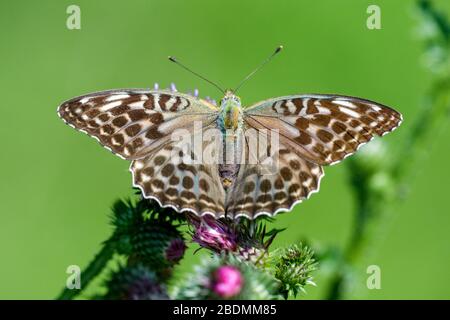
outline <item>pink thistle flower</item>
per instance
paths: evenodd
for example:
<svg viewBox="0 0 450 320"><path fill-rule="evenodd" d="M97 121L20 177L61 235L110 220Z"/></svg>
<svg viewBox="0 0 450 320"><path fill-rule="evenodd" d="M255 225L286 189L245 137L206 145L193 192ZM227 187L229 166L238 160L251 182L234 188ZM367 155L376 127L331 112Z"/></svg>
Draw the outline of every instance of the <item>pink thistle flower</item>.
<svg viewBox="0 0 450 320"><path fill-rule="evenodd" d="M241 272L236 267L232 266L221 266L215 271L214 276L214 281L212 287L214 293L223 298L230 298L239 294L241 291L243 284L243 278Z"/></svg>
<svg viewBox="0 0 450 320"><path fill-rule="evenodd" d="M216 219L211 216L207 215L200 220L191 216L190 222L194 225L195 229L192 239L196 242L203 247L210 249L217 252L228 251L232 252L237 250L237 237L231 228L224 223Z"/></svg>

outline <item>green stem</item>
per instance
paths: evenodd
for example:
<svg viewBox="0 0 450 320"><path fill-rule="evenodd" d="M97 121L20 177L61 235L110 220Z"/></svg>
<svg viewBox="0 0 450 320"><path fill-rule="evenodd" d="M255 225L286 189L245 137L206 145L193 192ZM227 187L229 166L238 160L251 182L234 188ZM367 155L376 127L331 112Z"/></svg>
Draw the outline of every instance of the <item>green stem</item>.
<svg viewBox="0 0 450 320"><path fill-rule="evenodd" d="M373 195L367 187L367 177L354 168L350 168L350 179L357 204L355 219L355 224L349 244L344 254L344 262L337 267L332 278L327 294L327 299L341 299L346 297L346 284L348 273L341 270L348 270L347 266L354 265L366 253L373 241L375 229L379 229L379 224L383 219L388 206L385 199ZM401 187L408 178L412 168L414 166L424 142L428 142L430 134L434 128L439 127L439 121L447 120L446 114L450 109L450 74L444 72L443 76L437 77L432 84L427 102L422 105L422 109L401 149L392 169L392 174L397 192L401 193ZM439 27L440 35L448 48L450 37L450 25L440 13L432 6L432 2L428 0L418 0L418 5L422 12L434 21ZM350 160L349 165L353 165Z"/></svg>

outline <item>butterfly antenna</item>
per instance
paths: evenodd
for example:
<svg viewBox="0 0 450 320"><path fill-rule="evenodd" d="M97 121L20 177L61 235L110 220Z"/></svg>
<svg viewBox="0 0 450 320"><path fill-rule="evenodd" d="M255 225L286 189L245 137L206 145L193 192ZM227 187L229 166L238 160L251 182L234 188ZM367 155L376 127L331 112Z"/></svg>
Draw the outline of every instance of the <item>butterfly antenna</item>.
<svg viewBox="0 0 450 320"><path fill-rule="evenodd" d="M220 86L208 79L190 69L178 61L175 57L171 56L168 56L168 59L173 62L175 63L184 69L193 74L209 83L215 87L219 90L224 94L225 94L225 92Z"/></svg>
<svg viewBox="0 0 450 320"><path fill-rule="evenodd" d="M236 93L245 82L249 79L256 73L264 66L269 62L273 59L272 58L280 52L282 51L283 47L282 45L278 46L274 52L267 58L255 69L243 79L233 92Z"/></svg>

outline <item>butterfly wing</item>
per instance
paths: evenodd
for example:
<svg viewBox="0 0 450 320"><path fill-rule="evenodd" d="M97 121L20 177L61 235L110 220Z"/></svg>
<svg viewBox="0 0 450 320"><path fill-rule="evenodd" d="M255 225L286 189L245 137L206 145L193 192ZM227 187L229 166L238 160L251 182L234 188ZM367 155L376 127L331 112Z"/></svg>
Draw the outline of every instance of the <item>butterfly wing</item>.
<svg viewBox="0 0 450 320"><path fill-rule="evenodd" d="M122 90L115 90L103 91L77 97L62 103L58 108L58 115L69 125L95 138L105 147L121 157L127 159L136 159L144 157L163 144L170 140L171 134L175 129L184 128L188 130L193 130L192 122L197 121L201 123L200 127L208 125L216 120L217 112L215 106L201 99L185 94L163 90L126 89Z"/></svg>
<svg viewBox="0 0 450 320"><path fill-rule="evenodd" d="M401 114L391 108L372 101L353 97L334 95L294 95L264 101L256 104L245 110L244 115L244 120L248 126L259 129L264 128L279 130L280 138L286 144L300 152L304 158L312 162L323 165L333 164L352 154L363 144L368 142L376 135L381 136L393 130L399 126L402 120Z"/></svg>
<svg viewBox="0 0 450 320"><path fill-rule="evenodd" d="M171 207L180 212L189 211L199 215L210 214L218 218L225 214L225 192L219 176L218 163L211 161L199 161L198 156L192 156L192 149L185 149L186 145L182 141L179 145L176 141L169 141L147 156L133 161L130 168L133 175L133 183L135 187L139 187L146 198L156 199L162 207ZM200 152L211 148L218 152L217 144L213 141L204 139ZM199 132L191 135L188 139L193 140L203 133ZM203 131L214 128L216 124L212 124L208 127L204 127Z"/></svg>
<svg viewBox="0 0 450 320"><path fill-rule="evenodd" d="M240 167L236 180L227 198L227 215L234 217L244 216L253 219L261 215L274 215L279 212L284 211L290 211L294 205L309 197L313 193L318 191L321 179L323 175L323 170L321 166L305 159L301 153L280 141L277 145L278 152L274 153L268 158L262 160L254 155L256 150L251 150L255 143L244 142L245 152L248 156ZM267 139L269 145L271 140ZM258 161L252 161L258 158ZM271 160L267 162L263 161Z"/></svg>
<svg viewBox="0 0 450 320"><path fill-rule="evenodd" d="M295 205L319 190L320 180L324 175L322 165L333 164L354 153L358 147L372 139L376 135L381 136L393 130L401 124L402 116L395 110L372 101L352 97L333 95L299 95L271 99L256 104L244 110L244 126L245 136L250 136L249 131L258 131L278 132L278 151L271 155L272 170L262 163L255 150L255 143L247 142L243 147L254 162L243 161L232 189L227 199L227 213L233 216L245 216L254 218L262 214L273 215L281 211L289 211ZM268 139L270 149L270 139Z"/></svg>
<svg viewBox="0 0 450 320"><path fill-rule="evenodd" d="M144 197L157 200L161 206L174 208L179 211L191 211L198 214L209 213L219 217L224 214L225 192L222 187L218 174L217 163L193 164L186 163L186 152L182 143L174 138L173 133L183 134L184 140L193 139L207 129L216 127L217 108L208 102L186 94L163 90L126 89L99 92L78 97L62 103L58 109L59 116L69 125L97 139L102 145L123 158L133 160L130 167L133 177L133 185L140 188ZM204 141L208 144L209 149L219 149L210 141Z"/></svg>

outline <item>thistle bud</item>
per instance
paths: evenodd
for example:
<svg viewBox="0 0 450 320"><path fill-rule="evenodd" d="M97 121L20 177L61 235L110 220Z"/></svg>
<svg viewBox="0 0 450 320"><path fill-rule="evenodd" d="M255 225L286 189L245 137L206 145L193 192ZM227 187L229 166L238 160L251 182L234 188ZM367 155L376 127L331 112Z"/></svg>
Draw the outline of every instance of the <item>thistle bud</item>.
<svg viewBox="0 0 450 320"><path fill-rule="evenodd" d="M131 238L131 242L133 249L133 260L139 261L150 267L152 270L159 271L171 267L175 264L182 258L187 247L186 246L183 238L172 225L158 225L154 224L150 221L147 222L138 227Z"/></svg>
<svg viewBox="0 0 450 320"><path fill-rule="evenodd" d="M316 263L311 249L300 244L301 245L291 245L287 248L279 249L278 252L274 252L273 257L274 275L281 283L281 291L286 299L291 293L294 297L300 292L305 292L304 286L309 285L315 285L311 274L316 268Z"/></svg>
<svg viewBox="0 0 450 320"><path fill-rule="evenodd" d="M164 300L169 299L164 286L158 283L156 274L142 265L122 267L117 271L112 273L106 283L106 286L108 290L103 299L138 300Z"/></svg>

